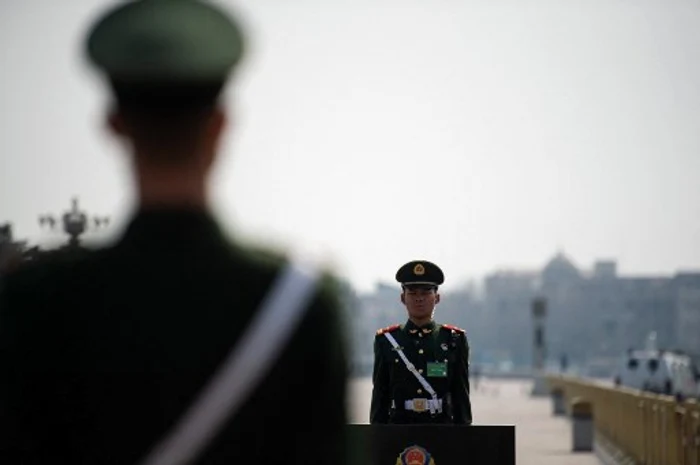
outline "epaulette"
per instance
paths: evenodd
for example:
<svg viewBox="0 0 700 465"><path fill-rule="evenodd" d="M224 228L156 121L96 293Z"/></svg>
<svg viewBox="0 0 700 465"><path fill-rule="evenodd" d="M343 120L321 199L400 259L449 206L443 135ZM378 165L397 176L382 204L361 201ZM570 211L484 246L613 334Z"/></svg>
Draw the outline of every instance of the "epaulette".
<svg viewBox="0 0 700 465"><path fill-rule="evenodd" d="M392 332L400 328L402 326L399 324L394 324L396 325L391 325L381 329L377 330L376 335L382 335L388 332Z"/></svg>
<svg viewBox="0 0 700 465"><path fill-rule="evenodd" d="M455 332L464 334L465 332L466 331L462 329L453 325L445 324L443 324L442 327L448 330L451 330L454 334Z"/></svg>

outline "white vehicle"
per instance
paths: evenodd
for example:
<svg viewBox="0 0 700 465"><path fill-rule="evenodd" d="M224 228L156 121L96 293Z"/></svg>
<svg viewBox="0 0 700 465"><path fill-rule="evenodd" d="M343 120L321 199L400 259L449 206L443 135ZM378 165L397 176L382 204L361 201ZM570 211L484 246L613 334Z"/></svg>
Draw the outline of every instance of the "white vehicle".
<svg viewBox="0 0 700 465"><path fill-rule="evenodd" d="M698 397L698 375L695 370L690 356L677 352L652 349L630 350L623 359L615 378L615 384L636 389L683 398Z"/></svg>

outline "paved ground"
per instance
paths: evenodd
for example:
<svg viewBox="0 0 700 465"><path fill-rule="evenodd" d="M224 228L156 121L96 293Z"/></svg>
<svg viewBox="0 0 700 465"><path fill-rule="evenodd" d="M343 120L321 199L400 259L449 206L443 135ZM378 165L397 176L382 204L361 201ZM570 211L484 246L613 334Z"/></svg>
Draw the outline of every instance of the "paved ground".
<svg viewBox="0 0 700 465"><path fill-rule="evenodd" d="M551 416L551 400L547 398L532 398L529 394L531 382L524 380L485 380L480 383L477 390L473 386L472 401L475 424L516 424L516 459L518 465L600 465L598 459L591 453L571 452L571 429L569 419ZM351 423L368 424L368 414L371 395L371 379L357 379L350 384L351 403L349 409Z"/></svg>

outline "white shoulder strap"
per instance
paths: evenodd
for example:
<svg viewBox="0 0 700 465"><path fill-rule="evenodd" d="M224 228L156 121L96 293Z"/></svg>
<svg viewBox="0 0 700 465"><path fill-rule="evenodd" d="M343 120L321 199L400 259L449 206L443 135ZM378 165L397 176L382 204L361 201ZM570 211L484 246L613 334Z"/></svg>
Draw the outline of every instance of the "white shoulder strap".
<svg viewBox="0 0 700 465"><path fill-rule="evenodd" d="M416 378L419 382L426 390L430 394L433 399L437 400L437 395L435 391L432 387L418 371L412 363L408 360L403 351L393 336L388 332L384 333L384 334L399 355L402 360L408 369Z"/></svg>
<svg viewBox="0 0 700 465"><path fill-rule="evenodd" d="M314 267L293 260L278 278L253 318L249 328L233 349L221 367L173 429L155 446L140 465L177 465L189 463L206 447L228 418L234 415L277 357L299 323L316 286L318 271Z"/></svg>

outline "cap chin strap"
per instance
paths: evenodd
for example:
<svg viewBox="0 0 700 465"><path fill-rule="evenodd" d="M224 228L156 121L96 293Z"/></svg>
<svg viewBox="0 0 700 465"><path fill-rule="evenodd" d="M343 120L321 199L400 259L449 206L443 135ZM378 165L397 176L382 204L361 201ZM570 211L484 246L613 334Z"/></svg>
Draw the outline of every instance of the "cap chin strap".
<svg viewBox="0 0 700 465"><path fill-rule="evenodd" d="M319 274L316 268L296 260L288 264L266 296L244 335L233 348L222 365L172 430L150 451L139 465L180 465L192 462L222 428L227 419L235 414L271 366L301 320L315 289Z"/></svg>

